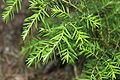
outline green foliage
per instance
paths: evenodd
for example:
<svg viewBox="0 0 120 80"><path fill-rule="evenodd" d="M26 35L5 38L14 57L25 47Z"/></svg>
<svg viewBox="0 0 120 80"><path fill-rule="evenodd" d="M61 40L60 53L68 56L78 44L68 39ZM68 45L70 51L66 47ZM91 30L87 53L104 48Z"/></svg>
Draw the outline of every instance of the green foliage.
<svg viewBox="0 0 120 80"><path fill-rule="evenodd" d="M25 21L23 29L22 37L25 42L25 46L23 48L23 53L27 53L29 55L27 61L27 65L30 66L33 64L43 63L47 63L53 60L54 59L60 59L64 65L64 63L69 63L71 64L74 63L78 60L80 56L85 58L84 70L81 70L85 73L84 77L85 79L80 78L76 80L119 80L120 72L120 1L118 0L29 0L30 4L29 8L33 13L34 14L24 20ZM13 18L15 9L16 9L18 12L21 7L21 4L22 0L7 0L8 7L6 7L4 12L3 13L3 18L6 23L8 20ZM29 36L32 34L32 38ZM34 28L36 29L33 31L33 27ZM42 27L39 26L41 25Z"/></svg>
<svg viewBox="0 0 120 80"><path fill-rule="evenodd" d="M21 4L22 0L8 0L6 1L7 5L7 7L3 10L5 10L2 15L3 15L3 18L6 23L8 20L13 18L14 17L14 13L15 7L18 13L19 9L21 9Z"/></svg>

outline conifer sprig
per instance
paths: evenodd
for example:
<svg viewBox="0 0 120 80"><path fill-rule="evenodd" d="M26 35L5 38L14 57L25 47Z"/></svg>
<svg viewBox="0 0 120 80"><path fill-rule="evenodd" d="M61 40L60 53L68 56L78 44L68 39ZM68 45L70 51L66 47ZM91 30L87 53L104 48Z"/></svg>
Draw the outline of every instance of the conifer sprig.
<svg viewBox="0 0 120 80"><path fill-rule="evenodd" d="M70 64L76 63L82 57L84 58L85 62L83 65L84 69L81 71L85 73L83 77L87 80L119 80L120 72L120 16L119 18L120 12L120 1L118 0L29 0L30 4L29 9L34 13L23 21L26 23L24 23L22 36L24 41L27 41L24 46L22 50L23 50L23 53L27 53L28 54L27 65L30 66L33 64L43 63L47 63L54 59L58 59L62 61L63 64L67 63ZM5 22L8 22L8 20L13 18L14 16L14 11L17 10L17 13L21 8L21 4L22 0L7 0L8 5L3 13L3 18ZM35 32L34 30L35 35L33 34L32 38L25 39L31 36L29 36L31 29L32 31L32 27L35 27ZM80 76L77 80L83 80ZM39 25L43 25L40 28Z"/></svg>
<svg viewBox="0 0 120 80"><path fill-rule="evenodd" d="M7 7L3 10L5 10L2 15L4 16L2 16L4 21L5 21L7 24L8 20L13 19L14 15L15 8L17 12L21 9L21 6L22 0L8 0L6 1L7 5Z"/></svg>

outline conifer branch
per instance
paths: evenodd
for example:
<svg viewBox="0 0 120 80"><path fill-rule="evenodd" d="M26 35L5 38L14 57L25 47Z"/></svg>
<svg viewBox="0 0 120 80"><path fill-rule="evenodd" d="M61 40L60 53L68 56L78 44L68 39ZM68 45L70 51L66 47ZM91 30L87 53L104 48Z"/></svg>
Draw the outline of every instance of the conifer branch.
<svg viewBox="0 0 120 80"><path fill-rule="evenodd" d="M7 23L10 18L11 20L14 16L14 10L16 9L18 13L19 9L21 9L21 6L22 0L7 0L6 2L8 6L3 10L6 10L2 13L3 17L2 15L4 21Z"/></svg>

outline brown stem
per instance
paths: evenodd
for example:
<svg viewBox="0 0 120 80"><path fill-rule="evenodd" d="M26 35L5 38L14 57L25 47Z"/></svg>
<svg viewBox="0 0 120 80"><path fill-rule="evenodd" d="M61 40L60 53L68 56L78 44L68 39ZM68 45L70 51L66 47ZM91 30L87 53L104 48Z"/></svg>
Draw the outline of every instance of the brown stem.
<svg viewBox="0 0 120 80"><path fill-rule="evenodd" d="M73 66L74 70L75 78L78 78L79 77L77 71L77 67L74 63Z"/></svg>

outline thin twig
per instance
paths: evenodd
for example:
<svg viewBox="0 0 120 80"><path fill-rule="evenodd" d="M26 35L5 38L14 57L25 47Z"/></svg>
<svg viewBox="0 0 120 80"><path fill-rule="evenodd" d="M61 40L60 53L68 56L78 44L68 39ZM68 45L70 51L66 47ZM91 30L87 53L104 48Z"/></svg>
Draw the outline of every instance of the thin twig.
<svg viewBox="0 0 120 80"><path fill-rule="evenodd" d="M65 0L63 0L64 2L70 5L76 9L80 12L82 13L82 10L74 5L72 3Z"/></svg>
<svg viewBox="0 0 120 80"><path fill-rule="evenodd" d="M74 71L75 77L76 78L78 78L79 77L77 72L77 68L75 64L73 64Z"/></svg>

